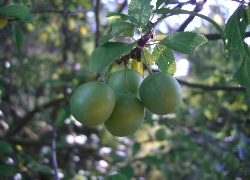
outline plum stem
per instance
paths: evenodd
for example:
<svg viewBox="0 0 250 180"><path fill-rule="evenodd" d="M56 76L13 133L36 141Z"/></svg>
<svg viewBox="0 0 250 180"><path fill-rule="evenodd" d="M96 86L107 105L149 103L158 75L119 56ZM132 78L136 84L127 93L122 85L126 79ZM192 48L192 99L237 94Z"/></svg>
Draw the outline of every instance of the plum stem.
<svg viewBox="0 0 250 180"><path fill-rule="evenodd" d="M125 80L125 84L124 91L125 93L128 92L128 85L127 78L128 80L127 76L128 64L126 63L124 63L124 68L125 66L124 71L124 75L125 79L123 80Z"/></svg>

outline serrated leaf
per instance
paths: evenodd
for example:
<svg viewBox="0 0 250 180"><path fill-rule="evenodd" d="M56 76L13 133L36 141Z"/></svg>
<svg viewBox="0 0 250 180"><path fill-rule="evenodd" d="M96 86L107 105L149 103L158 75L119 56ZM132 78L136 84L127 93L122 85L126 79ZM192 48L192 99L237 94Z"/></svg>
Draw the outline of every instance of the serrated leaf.
<svg viewBox="0 0 250 180"><path fill-rule="evenodd" d="M26 6L18 4L13 4L13 5L2 7L0 9L0 13L6 15L10 17L16 17L22 19L26 18L29 14L29 8Z"/></svg>
<svg viewBox="0 0 250 180"><path fill-rule="evenodd" d="M13 151L12 147L11 146L7 141L1 140L0 141L0 153L12 153Z"/></svg>
<svg viewBox="0 0 250 180"><path fill-rule="evenodd" d="M109 26L111 26L111 27L116 24L122 22L123 22L129 19L128 15L127 15L120 13L114 12L110 12L105 16L107 17L109 22Z"/></svg>
<svg viewBox="0 0 250 180"><path fill-rule="evenodd" d="M243 6L239 6L236 10L231 16L225 26L225 34L228 41L226 45L226 48L227 50L236 49L238 50L240 54L244 54L244 43L245 33L247 26L247 20L245 17L244 12L245 10Z"/></svg>
<svg viewBox="0 0 250 180"><path fill-rule="evenodd" d="M132 37L134 34L134 27L135 29L134 25L128 22L120 22L118 23L117 23L110 28L108 34L104 36L102 36L99 43L101 44L99 45L102 45L109 41L109 40L113 38L121 35L127 37Z"/></svg>
<svg viewBox="0 0 250 180"><path fill-rule="evenodd" d="M192 32L177 32L169 35L158 43L165 46L166 46L171 49L185 54L193 54L194 50L199 46L207 42L207 40L205 36Z"/></svg>
<svg viewBox="0 0 250 180"><path fill-rule="evenodd" d="M147 68L150 68L154 63L152 57L152 56L149 50L145 48L143 48L142 51L142 55L141 59L143 63L147 65ZM148 69L149 71L152 69Z"/></svg>
<svg viewBox="0 0 250 180"><path fill-rule="evenodd" d="M144 28L146 25L150 17L152 12L152 8L150 4L151 0L131 0L131 1L128 8L128 13L130 22L134 24L136 27L140 28Z"/></svg>
<svg viewBox="0 0 250 180"><path fill-rule="evenodd" d="M131 65L131 69L135 70L136 71L140 74L141 74L142 77L144 77L144 73L143 66L142 62L138 62L137 60L132 60Z"/></svg>
<svg viewBox="0 0 250 180"><path fill-rule="evenodd" d="M123 22L119 23L112 27L112 34L115 34L112 36L117 36L121 34L122 34L127 37L132 37L134 34L134 30L135 26L132 24L128 22Z"/></svg>
<svg viewBox="0 0 250 180"><path fill-rule="evenodd" d="M172 51L170 49L163 45L158 45L160 44L156 45L153 51L152 56L153 60L155 61L158 67L162 71L172 75L176 72L176 63L175 58Z"/></svg>
<svg viewBox="0 0 250 180"><path fill-rule="evenodd" d="M119 42L108 42L96 48L92 53L89 64L90 71L95 72L100 72L106 68L109 65L116 59L120 57L125 53L129 53L133 48L135 46L136 42L135 42L131 44L127 44Z"/></svg>
<svg viewBox="0 0 250 180"><path fill-rule="evenodd" d="M246 88L247 91L250 96L250 60L249 56L245 55L243 58L242 63L240 69L236 72L234 76L236 79L240 84L241 85Z"/></svg>
<svg viewBox="0 0 250 180"><path fill-rule="evenodd" d="M19 51L20 50L21 50L22 47L24 42L24 39L22 31L17 27L13 25L9 26L11 27L12 38L16 45Z"/></svg>

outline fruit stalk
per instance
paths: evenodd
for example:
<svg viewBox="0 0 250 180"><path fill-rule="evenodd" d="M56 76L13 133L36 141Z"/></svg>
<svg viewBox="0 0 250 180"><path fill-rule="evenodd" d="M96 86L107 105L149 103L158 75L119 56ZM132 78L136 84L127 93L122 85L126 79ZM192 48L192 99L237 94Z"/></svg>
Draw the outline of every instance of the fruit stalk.
<svg viewBox="0 0 250 180"><path fill-rule="evenodd" d="M124 91L125 93L128 92L128 81L127 74L128 64L126 63L124 63L124 68L125 66L124 71L124 79L125 77L124 81L125 79L125 84Z"/></svg>

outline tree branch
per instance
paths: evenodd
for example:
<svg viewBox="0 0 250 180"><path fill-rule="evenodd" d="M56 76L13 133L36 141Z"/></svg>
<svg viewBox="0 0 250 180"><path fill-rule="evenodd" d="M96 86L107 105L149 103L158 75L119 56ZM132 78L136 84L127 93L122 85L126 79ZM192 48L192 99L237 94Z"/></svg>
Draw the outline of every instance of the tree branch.
<svg viewBox="0 0 250 180"><path fill-rule="evenodd" d="M121 4L123 5L119 6L118 10L116 11L120 13L124 10L123 9L127 6L127 0L126 0Z"/></svg>
<svg viewBox="0 0 250 180"><path fill-rule="evenodd" d="M213 34L209 34L205 35L204 33L204 36L209 40L217 40L221 39L221 38L220 34L215 34L217 33ZM245 35L245 37L250 37L250 32L246 32Z"/></svg>
<svg viewBox="0 0 250 180"><path fill-rule="evenodd" d="M99 14L100 4L100 0L96 0L95 9L94 8L95 14L95 20L96 26L95 41L95 47L97 47L99 43L100 35L100 23Z"/></svg>
<svg viewBox="0 0 250 180"><path fill-rule="evenodd" d="M183 23L179 28L177 31L184 31L187 26L188 26L190 22L192 22L195 16L190 15ZM206 0L203 0L196 2L196 5L193 11L196 12L198 12L202 10L203 6L206 2Z"/></svg>
<svg viewBox="0 0 250 180"><path fill-rule="evenodd" d="M47 103L41 106L35 108L30 112L29 112L23 117L13 124L10 129L6 135L8 138L8 136L12 136L14 135L21 130L21 128L27 124L29 122L30 122L33 117L37 112L41 111L41 109L46 109L50 108L54 106L64 105L68 103L68 99L64 98L62 99L58 99Z"/></svg>
<svg viewBox="0 0 250 180"><path fill-rule="evenodd" d="M85 13L89 11L94 11L92 10L77 9L75 10L67 10L65 9L61 10L54 8L46 8L44 9L31 10L30 12L33 13L54 13L65 14L80 13Z"/></svg>
<svg viewBox="0 0 250 180"><path fill-rule="evenodd" d="M209 86L193 83L191 83L178 79L177 80L180 84L191 88L195 88L200 89L206 91L216 91L220 90L232 92L230 91L243 91L241 92L245 91L245 88L243 87L236 87L220 86Z"/></svg>

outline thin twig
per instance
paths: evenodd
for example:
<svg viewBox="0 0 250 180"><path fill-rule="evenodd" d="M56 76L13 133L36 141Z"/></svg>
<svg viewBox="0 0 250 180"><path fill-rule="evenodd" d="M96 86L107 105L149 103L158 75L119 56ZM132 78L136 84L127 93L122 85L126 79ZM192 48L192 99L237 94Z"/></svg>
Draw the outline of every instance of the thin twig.
<svg viewBox="0 0 250 180"><path fill-rule="evenodd" d="M59 180L60 179L58 175L58 167L57 163L56 150L56 140L57 136L55 127L47 111L43 108L41 108L42 111L44 115L45 121L46 122L50 125L51 125L53 129L52 131L51 144L52 153L51 156L52 165L54 170L54 178L55 180Z"/></svg>
<svg viewBox="0 0 250 180"><path fill-rule="evenodd" d="M179 79L177 79L177 80L180 84L191 88L195 88L200 89L206 91L219 91L217 90L230 91L228 92L233 91L242 91L242 92L246 91L244 87L236 87L220 86L209 86L200 84L192 83L187 82Z"/></svg>
<svg viewBox="0 0 250 180"><path fill-rule="evenodd" d="M120 13L124 10L123 9L127 6L127 0L126 0L121 4L123 5L119 6L118 10L116 11Z"/></svg>
<svg viewBox="0 0 250 180"><path fill-rule="evenodd" d="M58 175L58 166L57 162L56 149L56 141L57 135L54 125L53 127L53 134L51 140L52 155L51 156L52 164L54 171L54 178L55 180L59 180L60 179Z"/></svg>
<svg viewBox="0 0 250 180"><path fill-rule="evenodd" d="M183 23L179 28L177 31L184 31L187 26L192 22L195 16L190 15ZM197 2L195 7L193 11L196 12L198 12L202 10L203 6L206 2L206 0L202 0L202 1Z"/></svg>
<svg viewBox="0 0 250 180"><path fill-rule="evenodd" d="M96 26L95 41L95 47L97 47L99 43L100 35L100 23L99 14L100 4L100 0L96 0L95 9L94 8L95 14L95 20Z"/></svg>
<svg viewBox="0 0 250 180"><path fill-rule="evenodd" d="M12 125L11 128L6 135L6 137L12 136L14 135L22 129L28 122L32 120L33 116L38 112L40 112L42 108L44 109L48 109L48 108L60 105L64 105L68 103L68 99L64 98L63 99L59 99L52 101L40 106L35 108L30 112L29 112L23 117L16 122L13 123L16 123Z"/></svg>
<svg viewBox="0 0 250 180"><path fill-rule="evenodd" d="M92 10L77 9L75 10L67 10L65 9L61 10L54 8L47 8L43 9L40 9L32 10L29 12L34 13L51 13L49 12L53 13L66 14L81 13L85 13L89 11L94 11Z"/></svg>

